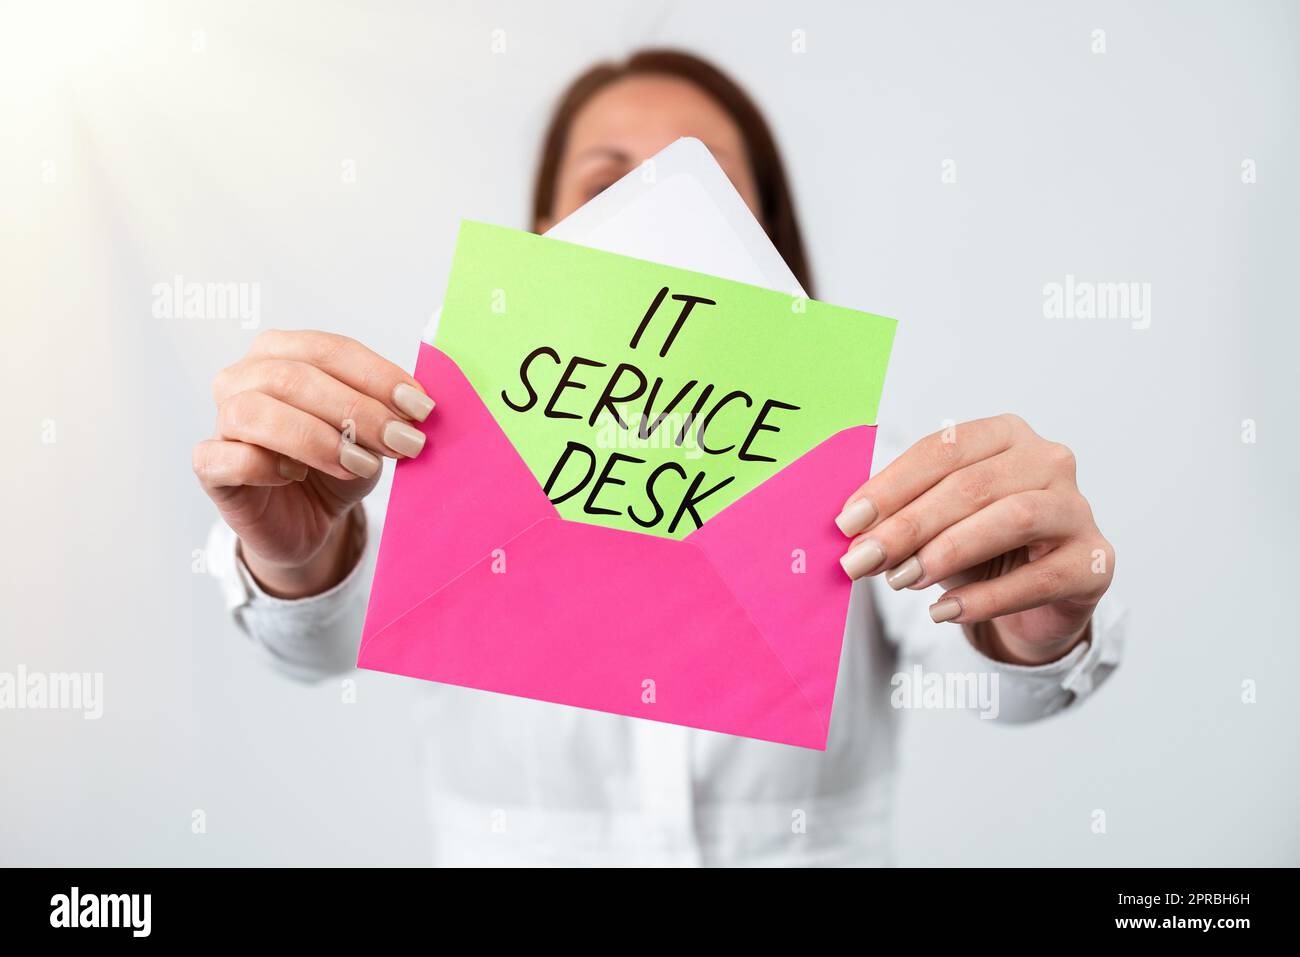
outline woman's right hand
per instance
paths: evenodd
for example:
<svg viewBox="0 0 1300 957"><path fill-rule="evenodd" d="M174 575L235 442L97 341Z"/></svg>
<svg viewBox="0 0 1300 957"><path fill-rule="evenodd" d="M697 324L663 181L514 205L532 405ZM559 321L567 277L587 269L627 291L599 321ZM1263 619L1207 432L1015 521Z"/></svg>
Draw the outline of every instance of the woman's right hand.
<svg viewBox="0 0 1300 957"><path fill-rule="evenodd" d="M347 519L353 507L376 486L381 470L381 456L412 457L421 452L426 436L410 422L425 420L435 405L413 377L352 339L323 332L269 330L258 335L247 355L215 377L212 390L217 407L216 437L199 443L193 450L193 468L204 489L241 542L243 559L260 584L278 597L297 598L325 591L343 578L356 560Z"/></svg>

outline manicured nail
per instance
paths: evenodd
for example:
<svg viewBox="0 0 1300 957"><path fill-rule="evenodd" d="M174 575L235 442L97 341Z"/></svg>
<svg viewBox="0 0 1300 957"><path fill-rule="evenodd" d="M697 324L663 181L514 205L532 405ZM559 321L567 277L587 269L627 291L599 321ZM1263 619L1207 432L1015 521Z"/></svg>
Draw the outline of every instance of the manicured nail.
<svg viewBox="0 0 1300 957"><path fill-rule="evenodd" d="M855 501L846 507L835 520L842 533L850 537L856 536L867 529L877 517L877 509L870 500L863 498Z"/></svg>
<svg viewBox="0 0 1300 957"><path fill-rule="evenodd" d="M369 478L376 474L381 465L380 460L369 452L350 442L344 441L341 445L339 459L341 465L347 470L360 477Z"/></svg>
<svg viewBox="0 0 1300 957"><path fill-rule="evenodd" d="M406 457L413 457L419 454L425 444L426 438L425 434L406 423L394 420L386 425L383 434L383 441L392 450Z"/></svg>
<svg viewBox="0 0 1300 957"><path fill-rule="evenodd" d="M885 557L884 549L878 542L868 539L848 551L840 560L842 566L845 572L850 578L855 580L872 572L883 564Z"/></svg>
<svg viewBox="0 0 1300 957"><path fill-rule="evenodd" d="M434 400L421 391L405 383L401 383L396 386L393 393L393 403L404 414L418 421L424 421L428 416L435 406Z"/></svg>
<svg viewBox="0 0 1300 957"><path fill-rule="evenodd" d="M920 560L916 556L912 556L906 561L887 573L885 577L890 587L895 590L900 590L914 584L922 578L923 570Z"/></svg>
<svg viewBox="0 0 1300 957"><path fill-rule="evenodd" d="M949 621L959 616L962 612L962 605L960 600L956 598L947 598L933 604L928 610L934 623L941 623Z"/></svg>
<svg viewBox="0 0 1300 957"><path fill-rule="evenodd" d="M285 456L280 456L278 464L278 470L281 477L294 482L302 481L306 478L309 468L305 465Z"/></svg>

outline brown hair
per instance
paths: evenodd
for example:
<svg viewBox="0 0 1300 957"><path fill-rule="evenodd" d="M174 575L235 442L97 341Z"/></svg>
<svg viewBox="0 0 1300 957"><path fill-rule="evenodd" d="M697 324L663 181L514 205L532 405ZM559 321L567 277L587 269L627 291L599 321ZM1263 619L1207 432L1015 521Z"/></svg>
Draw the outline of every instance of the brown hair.
<svg viewBox="0 0 1300 957"><path fill-rule="evenodd" d="M759 193L761 221L772 242L807 293L812 296L811 274L794 209L793 200L776 142L759 109L739 85L713 65L693 55L673 50L647 50L635 53L622 63L599 63L576 78L558 101L545 136L534 189L533 220L536 225L552 215L557 175L570 126L581 108L596 94L615 81L632 75L655 74L680 78L690 82L716 100L739 126Z"/></svg>

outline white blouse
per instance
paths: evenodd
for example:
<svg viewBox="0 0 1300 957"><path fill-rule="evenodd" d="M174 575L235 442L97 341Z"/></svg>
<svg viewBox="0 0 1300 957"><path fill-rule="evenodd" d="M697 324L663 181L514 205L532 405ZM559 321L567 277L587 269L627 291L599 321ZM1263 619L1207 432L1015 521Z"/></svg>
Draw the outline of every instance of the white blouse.
<svg viewBox="0 0 1300 957"><path fill-rule="evenodd" d="M950 687L973 692L963 703L984 717L1003 722L1034 721L1080 703L1117 667L1122 647L1120 617L1108 598L1097 608L1090 640L1048 666L1026 667L995 662L973 648L958 625L933 625L926 610L933 597L926 592L876 593L867 579L855 584L849 611L827 751L822 752L429 682L418 716L436 864L855 865L890 863L890 823L899 707L916 706L926 675L953 676ZM344 581L324 594L290 602L263 593L239 558L235 533L218 521L208 542L209 569L221 584L234 621L266 655L273 667L298 681L319 681L354 669L377 547L377 534L369 534L363 559ZM381 506L368 502L371 530Z"/></svg>

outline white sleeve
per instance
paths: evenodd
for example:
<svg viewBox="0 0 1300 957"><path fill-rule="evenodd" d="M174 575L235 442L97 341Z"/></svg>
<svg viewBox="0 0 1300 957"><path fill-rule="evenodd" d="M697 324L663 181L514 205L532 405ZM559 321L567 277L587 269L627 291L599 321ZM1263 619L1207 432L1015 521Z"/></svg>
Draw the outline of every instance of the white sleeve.
<svg viewBox="0 0 1300 957"><path fill-rule="evenodd" d="M886 638L899 646L901 665L907 669L921 664L925 670L942 674L990 674L996 676L998 706L992 717L1003 723L1021 723L1039 720L1069 707L1075 707L1104 683L1117 667L1122 655L1126 615L1110 596L1103 598L1094 612L1089 637L1061 659L1037 667L1002 663L986 656L972 645L961 625L932 623L927 609L939 593L939 589L895 592L877 583L875 595Z"/></svg>
<svg viewBox="0 0 1300 957"><path fill-rule="evenodd" d="M335 587L318 595L296 600L279 599L263 592L239 555L237 535L219 520L212 528L206 548L209 574L218 580L235 624L250 637L275 669L302 682L319 681L354 669L374 569L375 543L367 532L368 524L363 508L353 509L354 533L366 536L362 555L349 575Z"/></svg>

